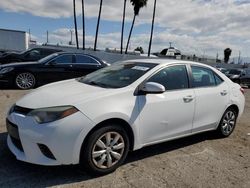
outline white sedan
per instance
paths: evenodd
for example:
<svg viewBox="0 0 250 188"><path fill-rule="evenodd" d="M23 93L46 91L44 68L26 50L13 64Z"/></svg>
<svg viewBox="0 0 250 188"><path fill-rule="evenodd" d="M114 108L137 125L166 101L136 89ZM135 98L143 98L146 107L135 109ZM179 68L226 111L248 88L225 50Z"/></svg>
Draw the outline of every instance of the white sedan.
<svg viewBox="0 0 250 188"><path fill-rule="evenodd" d="M214 68L206 65L193 62L161 59L140 59L121 62L97 71L81 78L54 83L38 88L18 101L10 110L6 119L8 134L7 142L9 148L18 160L41 165L56 165L81 164L87 170L93 173L104 174L112 172L124 162L129 150L136 150L146 146L212 130L223 137L229 136L234 130L237 119L243 112L245 102L244 91L239 85L234 83L223 74Z"/></svg>

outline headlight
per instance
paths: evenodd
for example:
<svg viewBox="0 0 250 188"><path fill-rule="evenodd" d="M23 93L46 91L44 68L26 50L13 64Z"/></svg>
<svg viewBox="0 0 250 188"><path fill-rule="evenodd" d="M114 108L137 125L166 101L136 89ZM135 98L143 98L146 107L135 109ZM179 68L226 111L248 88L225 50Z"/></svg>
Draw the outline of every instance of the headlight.
<svg viewBox="0 0 250 188"><path fill-rule="evenodd" d="M16 104L12 105L8 112L8 116L9 115L14 111L15 105Z"/></svg>
<svg viewBox="0 0 250 188"><path fill-rule="evenodd" d="M29 115L26 116L30 116L34 118L39 124L52 122L66 117L75 113L79 110L72 106L61 106L59 107L53 107L37 109L34 110L27 114Z"/></svg>
<svg viewBox="0 0 250 188"><path fill-rule="evenodd" d="M12 67L7 67L5 68L4 68L0 70L0 74L4 74L9 72L15 69Z"/></svg>

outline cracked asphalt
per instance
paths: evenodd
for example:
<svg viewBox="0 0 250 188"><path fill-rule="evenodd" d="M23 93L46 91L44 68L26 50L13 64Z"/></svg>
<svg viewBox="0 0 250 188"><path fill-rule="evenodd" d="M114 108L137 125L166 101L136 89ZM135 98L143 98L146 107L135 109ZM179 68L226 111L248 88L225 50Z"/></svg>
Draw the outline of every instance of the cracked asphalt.
<svg viewBox="0 0 250 188"><path fill-rule="evenodd" d="M246 93L246 103L244 115L238 121L235 131L229 138L223 139L219 139L211 132L197 135L165 143L152 146L130 153L124 165L123 165L113 173L102 177L91 177L83 171L77 166L69 166L47 167L29 164L23 162L17 161L7 148L6 141L7 137L5 123L5 119L7 111L12 104L18 99L24 95L28 91L12 90L5 90L1 89L0 94L0 187L139 187L154 187L158 188L165 187L235 187L250 188L250 89Z"/></svg>

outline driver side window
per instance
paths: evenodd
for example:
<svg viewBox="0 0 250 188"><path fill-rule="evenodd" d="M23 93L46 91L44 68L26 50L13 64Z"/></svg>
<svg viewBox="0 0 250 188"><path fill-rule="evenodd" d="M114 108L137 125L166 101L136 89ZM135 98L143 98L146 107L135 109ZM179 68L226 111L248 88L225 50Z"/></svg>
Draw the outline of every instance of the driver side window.
<svg viewBox="0 0 250 188"><path fill-rule="evenodd" d="M184 89L189 88L188 74L187 73L186 66L184 65L175 65L177 66L173 66L165 68L161 70L150 78L148 81L149 82L155 82L161 84L165 87L166 90L171 90Z"/></svg>
<svg viewBox="0 0 250 188"><path fill-rule="evenodd" d="M74 56L70 55L62 55L58 57L53 60L54 63L59 64L71 64L72 62L72 57Z"/></svg>

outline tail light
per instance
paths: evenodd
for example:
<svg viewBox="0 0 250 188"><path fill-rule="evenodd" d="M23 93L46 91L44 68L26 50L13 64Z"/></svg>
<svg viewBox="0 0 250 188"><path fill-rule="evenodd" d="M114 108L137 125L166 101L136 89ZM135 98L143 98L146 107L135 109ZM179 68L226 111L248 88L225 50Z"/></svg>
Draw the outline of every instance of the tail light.
<svg viewBox="0 0 250 188"><path fill-rule="evenodd" d="M240 90L242 93L243 95L245 92L246 91L242 88L240 88Z"/></svg>

